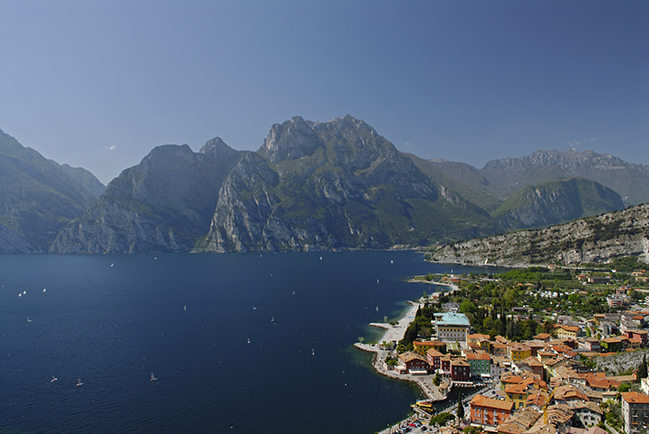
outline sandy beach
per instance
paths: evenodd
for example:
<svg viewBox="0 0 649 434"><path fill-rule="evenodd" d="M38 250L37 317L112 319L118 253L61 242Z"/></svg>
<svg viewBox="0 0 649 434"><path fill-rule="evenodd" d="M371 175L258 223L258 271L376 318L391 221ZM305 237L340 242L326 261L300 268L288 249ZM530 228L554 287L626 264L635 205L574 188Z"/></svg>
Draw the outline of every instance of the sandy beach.
<svg viewBox="0 0 649 434"><path fill-rule="evenodd" d="M399 341L403 338L408 327L415 317L417 311L421 305L420 303L409 302L413 305L406 313L394 326L388 323L370 323L371 326L378 327L386 330L379 342L386 342Z"/></svg>

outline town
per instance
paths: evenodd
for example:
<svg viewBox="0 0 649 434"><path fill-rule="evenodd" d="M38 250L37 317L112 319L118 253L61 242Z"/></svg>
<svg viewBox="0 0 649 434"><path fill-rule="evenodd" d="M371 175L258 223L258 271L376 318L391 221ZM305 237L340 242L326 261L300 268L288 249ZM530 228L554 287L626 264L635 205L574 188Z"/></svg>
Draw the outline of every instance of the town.
<svg viewBox="0 0 649 434"><path fill-rule="evenodd" d="M600 434L645 433L649 422L649 385L646 356L649 343L649 276L640 263L627 259L616 261L611 269L592 268L566 269L554 266L512 270L497 275L453 274L420 276L412 280L432 284L445 289L422 296L400 322L372 324L387 330L381 342L356 344L358 348L376 352L374 366L377 371L391 377L416 382L427 398L417 402L409 419L383 432L414 432L467 433L488 432L508 434L544 433Z"/></svg>

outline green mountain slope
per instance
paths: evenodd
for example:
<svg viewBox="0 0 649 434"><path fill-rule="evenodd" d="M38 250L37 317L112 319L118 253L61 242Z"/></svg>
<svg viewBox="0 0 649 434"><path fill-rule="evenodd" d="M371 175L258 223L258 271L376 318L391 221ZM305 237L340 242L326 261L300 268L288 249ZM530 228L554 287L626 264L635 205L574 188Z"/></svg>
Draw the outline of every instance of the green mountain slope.
<svg viewBox="0 0 649 434"><path fill-rule="evenodd" d="M518 191L505 201L491 216L501 222L507 229L518 229L532 227L538 227L561 223L583 217L596 215L601 213L623 209L624 205L620 196L611 189L593 181L581 178L573 178L565 180L550 181L534 186L527 186Z"/></svg>

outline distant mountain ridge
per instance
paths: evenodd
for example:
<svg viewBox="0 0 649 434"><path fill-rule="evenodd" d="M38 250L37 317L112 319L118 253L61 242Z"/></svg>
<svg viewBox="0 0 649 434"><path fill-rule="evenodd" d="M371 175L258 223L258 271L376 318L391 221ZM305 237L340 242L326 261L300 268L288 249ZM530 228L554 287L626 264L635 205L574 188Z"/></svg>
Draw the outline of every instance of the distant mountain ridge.
<svg viewBox="0 0 649 434"><path fill-rule="evenodd" d="M500 203L525 186L538 184L548 181L578 177L593 180L616 191L622 198L625 205L635 205L649 201L649 166L645 164L637 164L629 163L608 154L597 153L589 150L580 152L574 149L567 151L539 150L527 156L488 161L481 170L464 163L452 162L444 160L423 160L421 164L425 164L436 168L452 178L459 184L458 191L466 197L476 193L493 198L486 206L496 208Z"/></svg>

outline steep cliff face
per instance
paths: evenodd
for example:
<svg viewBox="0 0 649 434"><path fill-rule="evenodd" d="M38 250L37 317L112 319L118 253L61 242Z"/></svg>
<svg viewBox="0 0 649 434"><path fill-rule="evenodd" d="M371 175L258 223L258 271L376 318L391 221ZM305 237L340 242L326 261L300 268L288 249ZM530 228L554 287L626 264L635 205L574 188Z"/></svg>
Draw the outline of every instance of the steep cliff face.
<svg viewBox="0 0 649 434"><path fill-rule="evenodd" d="M625 208L622 199L616 192L593 181L581 178L572 178L567 180L551 181L535 186L527 186L517 192L504 203L492 214L508 230L545 226L557 224L586 216L592 216L605 212L619 210Z"/></svg>
<svg viewBox="0 0 649 434"><path fill-rule="evenodd" d="M644 204L619 211L577 220L570 223L537 230L525 230L445 245L431 253L432 260L445 263L459 263L468 265L487 264L505 266L527 266L537 264L557 264L574 265L582 263L603 263L617 257L636 256L645 263L649 263L649 204Z"/></svg>
<svg viewBox="0 0 649 434"><path fill-rule="evenodd" d="M223 185L208 236L200 245L203 250L221 252L257 250L283 251L333 249L350 247L385 248L400 244L423 245L434 240L475 233L492 233L499 229L483 211L450 192L445 193L451 200L439 195L439 189L390 143L367 124L350 116L326 122L308 123L299 117L273 127L257 154L249 154L239 162ZM466 219L471 219L476 225L466 226ZM445 232L441 226L451 229Z"/></svg>
<svg viewBox="0 0 649 434"><path fill-rule="evenodd" d="M239 152L232 149L217 138L210 141L196 154L188 146L164 145L156 148L137 166L126 170L110 183L106 191L83 215L63 228L50 248L51 253L97 253L120 252L168 252L189 251L194 245L196 238L205 234L208 229L222 182L239 159Z"/></svg>

